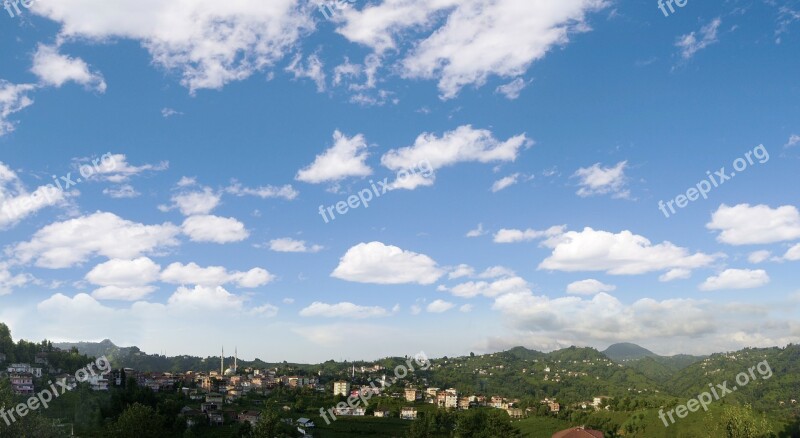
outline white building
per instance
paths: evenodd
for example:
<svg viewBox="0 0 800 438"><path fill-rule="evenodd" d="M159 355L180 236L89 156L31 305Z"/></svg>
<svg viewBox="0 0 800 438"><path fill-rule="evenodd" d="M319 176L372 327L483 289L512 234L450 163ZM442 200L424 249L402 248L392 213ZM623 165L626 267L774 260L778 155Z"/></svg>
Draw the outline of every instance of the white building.
<svg viewBox="0 0 800 438"><path fill-rule="evenodd" d="M337 381L333 383L333 396L340 395L347 397L350 396L350 392L351 386L349 382L343 381Z"/></svg>

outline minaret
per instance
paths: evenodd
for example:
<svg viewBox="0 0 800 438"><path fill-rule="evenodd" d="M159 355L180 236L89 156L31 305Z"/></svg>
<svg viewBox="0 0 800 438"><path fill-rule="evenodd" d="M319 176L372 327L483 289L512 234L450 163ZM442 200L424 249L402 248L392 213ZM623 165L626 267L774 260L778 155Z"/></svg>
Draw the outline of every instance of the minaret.
<svg viewBox="0 0 800 438"><path fill-rule="evenodd" d="M238 371L238 347L235 347L235 356L234 369L234 373L237 373Z"/></svg>
<svg viewBox="0 0 800 438"><path fill-rule="evenodd" d="M224 346L222 347L222 351L221 358L220 356L221 362L220 375L223 376L224 376Z"/></svg>

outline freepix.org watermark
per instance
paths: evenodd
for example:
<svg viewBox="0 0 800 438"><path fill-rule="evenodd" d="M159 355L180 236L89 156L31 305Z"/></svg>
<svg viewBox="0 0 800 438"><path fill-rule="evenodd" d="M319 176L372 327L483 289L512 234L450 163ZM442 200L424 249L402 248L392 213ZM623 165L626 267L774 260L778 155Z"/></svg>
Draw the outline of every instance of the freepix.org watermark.
<svg viewBox="0 0 800 438"><path fill-rule="evenodd" d="M340 215L345 215L349 210L361 207L368 208L371 201L378 198L390 191L394 187L402 187L411 180L417 178L430 178L435 171L428 160L422 160L413 167L408 169L403 169L397 172L395 183L390 183L388 177L376 183L372 180L369 181L370 187L360 190L357 195L350 195L346 201L342 200L326 208L323 204L319 206L319 213L326 224L330 221L336 219L336 212Z"/></svg>
<svg viewBox="0 0 800 438"><path fill-rule="evenodd" d="M15 16L22 15L22 11L20 8L20 4L26 9L30 9L32 5L37 1L35 0L3 0L3 7L9 14L11 18L14 18Z"/></svg>
<svg viewBox="0 0 800 438"><path fill-rule="evenodd" d="M35 396L29 398L26 403L21 403L12 409L6 410L6 406L0 407L0 416L7 426L25 417L31 412L38 410L39 408L48 409L50 402L69 391L73 390L78 385L66 383L68 379L64 378L54 382L48 382L50 387L41 391ZM87 382L91 377L105 375L111 371L111 364L104 355L93 362L78 370L75 374L75 378L77 382L82 383ZM98 372L94 372L96 367Z"/></svg>
<svg viewBox="0 0 800 438"><path fill-rule="evenodd" d="M349 408L354 409L360 406L365 407L369 405L369 401L375 391L366 391L360 390L358 396L351 395L347 398L347 402L339 402L336 407L328 409L320 408L320 417L329 425L337 419L333 409L343 410ZM394 377L389 379L389 385L393 384L407 377L410 372L415 372L414 363L419 367L419 369L424 371L430 369L431 363L423 350L415 355L413 359L407 359L406 363L396 366L394 370ZM368 383L373 390L379 389L376 385L382 382L374 380ZM332 420L328 418L329 414Z"/></svg>
<svg viewBox="0 0 800 438"><path fill-rule="evenodd" d="M63 193L68 191L72 187L99 174L111 172L116 168L117 164L112 153L108 152L100 157L92 160L90 164L81 164L78 168L79 177L74 175L70 172L63 176L52 175L53 183L42 187L27 195L9 200L0 205L0 212L12 221L16 221L30 211L44 203L51 205L62 198Z"/></svg>
<svg viewBox="0 0 800 438"><path fill-rule="evenodd" d="M671 14L675 12L674 4L682 8L686 6L689 0L658 0L658 7L663 13L666 18ZM670 10L667 13L667 7Z"/></svg>
<svg viewBox="0 0 800 438"><path fill-rule="evenodd" d="M664 413L662 408L659 412L659 417L667 428L676 422L672 414L676 414L680 418L685 418L689 412L696 412L702 407L704 411L708 412L708 406L714 401L719 400L729 394L730 394L747 385L752 381L757 381L755 370L764 381L772 377L773 372L768 362L765 360L750 368L746 372L742 372L737 375L735 380L738 385L728 388L728 381L715 385L709 384L710 392L703 392L695 398L689 400L686 404L680 405ZM669 424L666 417L669 417Z"/></svg>
<svg viewBox="0 0 800 438"><path fill-rule="evenodd" d="M769 153L763 144L756 147L751 151L746 152L743 157L737 158L733 163L734 172L726 173L726 167L720 168L717 172L706 171L708 178L701 181L694 187L688 189L685 194L679 195L673 199L666 202L660 200L658 204L659 210L668 218L677 213L676 206L681 209L687 207L689 203L698 200L701 196L705 199L708 199L708 195L713 189L718 187L733 179L737 174L737 172L741 173L756 163L763 164L767 163L770 158Z"/></svg>
<svg viewBox="0 0 800 438"><path fill-rule="evenodd" d="M317 5L321 13L329 20L338 12L345 9L355 2L355 0L329 0L321 2Z"/></svg>

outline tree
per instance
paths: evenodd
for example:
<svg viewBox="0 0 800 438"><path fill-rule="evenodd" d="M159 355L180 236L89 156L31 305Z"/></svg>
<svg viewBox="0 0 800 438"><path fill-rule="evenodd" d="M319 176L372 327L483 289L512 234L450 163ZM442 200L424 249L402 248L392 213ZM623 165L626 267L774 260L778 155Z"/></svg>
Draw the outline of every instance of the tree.
<svg viewBox="0 0 800 438"><path fill-rule="evenodd" d="M274 438L278 432L280 424L280 418L274 411L266 410L262 412L262 413L258 421L254 427L250 436L254 438Z"/></svg>
<svg viewBox="0 0 800 438"><path fill-rule="evenodd" d="M109 436L121 438L139 438L144 437L153 438L157 438L166 436L163 419L153 408L137 403L127 407L122 414L109 428Z"/></svg>
<svg viewBox="0 0 800 438"><path fill-rule="evenodd" d="M751 405L748 404L743 406L727 406L721 415L719 420L714 420L713 415L709 414L708 419L708 425L709 437L742 438L771 438L775 436L771 426L765 415L758 416L754 412Z"/></svg>

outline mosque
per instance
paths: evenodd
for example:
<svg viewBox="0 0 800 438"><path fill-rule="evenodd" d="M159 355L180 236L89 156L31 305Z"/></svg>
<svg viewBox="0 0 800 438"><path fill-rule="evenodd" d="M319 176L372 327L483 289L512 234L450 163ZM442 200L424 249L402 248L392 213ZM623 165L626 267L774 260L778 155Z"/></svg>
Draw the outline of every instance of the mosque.
<svg viewBox="0 0 800 438"><path fill-rule="evenodd" d="M221 360L220 375L225 375L223 376L230 377L236 375L238 371L238 348L235 348L234 363L226 371L224 364L224 345L222 348L222 353L220 359Z"/></svg>

